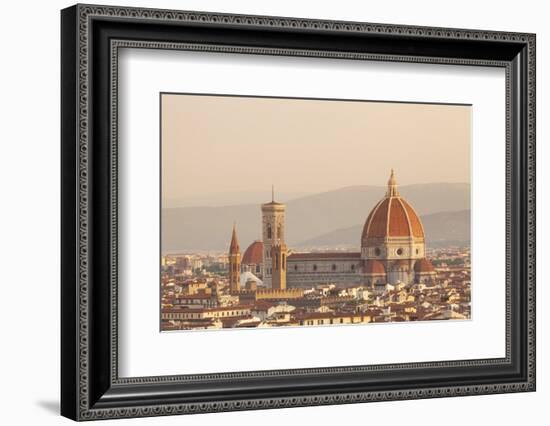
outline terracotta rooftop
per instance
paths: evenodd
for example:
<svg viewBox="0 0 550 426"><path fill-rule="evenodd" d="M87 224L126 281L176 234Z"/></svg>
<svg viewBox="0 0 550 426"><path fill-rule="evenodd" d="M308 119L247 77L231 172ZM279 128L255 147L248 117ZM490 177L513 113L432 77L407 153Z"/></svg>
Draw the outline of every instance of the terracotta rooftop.
<svg viewBox="0 0 550 426"><path fill-rule="evenodd" d="M255 264L255 265L262 264L263 260L263 252L264 246L262 241L257 240L252 243L246 250L242 258L242 264L248 265Z"/></svg>
<svg viewBox="0 0 550 426"><path fill-rule="evenodd" d="M419 273L426 272L433 272L434 270L433 266L430 261L425 258L422 258L415 263L414 268L415 272L421 272Z"/></svg>
<svg viewBox="0 0 550 426"><path fill-rule="evenodd" d="M215 295L210 294L206 294L202 293L204 294L190 294L192 295L187 294L174 296L174 299L183 300L194 300L211 299L215 299Z"/></svg>
<svg viewBox="0 0 550 426"><path fill-rule="evenodd" d="M345 318L352 317L361 317L363 314L354 312L352 313L334 312L325 312L327 313L319 312L309 312L305 313L299 313L294 315L295 320L319 319L328 319L333 318L333 319L345 317Z"/></svg>
<svg viewBox="0 0 550 426"><path fill-rule="evenodd" d="M397 185L392 170L392 175L388 184L388 190L385 197L380 201L375 206L368 216L363 229L362 238L363 243L368 238L401 237L409 237L424 238L424 232L421 222L416 213L409 203L400 196L397 190Z"/></svg>
<svg viewBox="0 0 550 426"><path fill-rule="evenodd" d="M168 308L162 309L162 313L198 313L211 312L232 311L245 310L249 310L253 307L250 305L235 305L233 306L218 307L202 308Z"/></svg>
<svg viewBox="0 0 550 426"><path fill-rule="evenodd" d="M370 259L369 261L368 259L365 269L365 273L370 274L385 274L385 269L383 263L379 261L374 259Z"/></svg>

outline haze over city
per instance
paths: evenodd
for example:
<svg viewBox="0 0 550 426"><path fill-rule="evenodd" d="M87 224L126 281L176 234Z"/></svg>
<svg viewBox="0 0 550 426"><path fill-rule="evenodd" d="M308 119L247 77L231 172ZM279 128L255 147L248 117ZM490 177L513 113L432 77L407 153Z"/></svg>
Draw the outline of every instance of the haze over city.
<svg viewBox="0 0 550 426"><path fill-rule="evenodd" d="M432 320L466 320L470 318L470 155L471 107L464 106L176 95L162 96L162 145L161 326L162 331L243 328L322 326Z"/></svg>
<svg viewBox="0 0 550 426"><path fill-rule="evenodd" d="M285 201L307 195L360 185L384 186L384 177L392 167L398 170L400 181L407 185L423 183L470 183L471 106L454 105L312 100L162 94L162 185L163 207L235 205L260 201L270 196L271 184L275 185L279 198Z"/></svg>

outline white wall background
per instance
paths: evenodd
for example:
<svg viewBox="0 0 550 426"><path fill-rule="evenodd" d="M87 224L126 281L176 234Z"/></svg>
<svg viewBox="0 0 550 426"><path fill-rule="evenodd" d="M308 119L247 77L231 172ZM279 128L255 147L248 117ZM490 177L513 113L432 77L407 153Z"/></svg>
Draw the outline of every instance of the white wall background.
<svg viewBox="0 0 550 426"><path fill-rule="evenodd" d="M53 0L46 2L30 1L2 4L0 87L1 124L0 129L0 177L1 193L0 226L0 395L2 424L69 424L68 420L58 416L59 392L59 34L59 10L73 3ZM506 0L445 2L428 0L372 2L347 0L329 1L270 0L261 2L249 0L212 0L106 1L102 4L122 4L136 6L390 23L531 32L537 33L538 163L538 263L543 266L550 253L548 246L549 228L545 218L550 217L548 191L550 172L543 166L550 161L550 153L546 142L550 126L544 122L550 111L547 77L550 73L550 34L544 2L535 0L513 1ZM148 419L119 420L120 424L171 424L210 425L223 423L247 425L296 424L314 421L321 425L344 422L420 425L471 425L484 420L496 425L543 424L550 395L550 376L548 344L550 340L550 315L544 304L550 292L545 286L549 278L547 270L538 267L538 391L534 393L305 408Z"/></svg>

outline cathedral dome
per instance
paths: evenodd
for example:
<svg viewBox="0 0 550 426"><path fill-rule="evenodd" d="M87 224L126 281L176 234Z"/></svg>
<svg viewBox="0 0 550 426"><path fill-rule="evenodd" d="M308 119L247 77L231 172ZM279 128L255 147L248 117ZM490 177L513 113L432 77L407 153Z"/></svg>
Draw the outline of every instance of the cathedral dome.
<svg viewBox="0 0 550 426"><path fill-rule="evenodd" d="M364 270L364 272L368 274L385 274L385 269L383 263L380 261L372 259L371 259L366 262L365 272Z"/></svg>
<svg viewBox="0 0 550 426"><path fill-rule="evenodd" d="M241 263L245 265L257 265L262 264L263 260L263 242L256 240L248 247L244 253Z"/></svg>
<svg viewBox="0 0 550 426"><path fill-rule="evenodd" d="M362 236L362 241L364 246L368 239L375 238L375 239L391 237L409 237L417 239L424 239L424 231L420 219L410 204L399 195L393 169L388 184L388 189L384 198L378 202L369 215L364 225Z"/></svg>
<svg viewBox="0 0 550 426"><path fill-rule="evenodd" d="M415 263L414 268L415 272L419 273L434 272L434 270L433 266L431 262L425 258L422 258Z"/></svg>

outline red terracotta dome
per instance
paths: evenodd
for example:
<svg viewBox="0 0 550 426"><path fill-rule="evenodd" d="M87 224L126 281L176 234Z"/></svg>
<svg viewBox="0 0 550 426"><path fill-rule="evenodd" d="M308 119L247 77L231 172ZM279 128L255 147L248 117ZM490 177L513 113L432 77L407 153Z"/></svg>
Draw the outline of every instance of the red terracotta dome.
<svg viewBox="0 0 550 426"><path fill-rule="evenodd" d="M383 263L380 261L372 259L371 259L367 261L366 266L364 272L368 274L385 274L385 269Z"/></svg>
<svg viewBox="0 0 550 426"><path fill-rule="evenodd" d="M434 272L434 268L431 262L425 258L422 258L415 263L414 268L415 272L420 273Z"/></svg>
<svg viewBox="0 0 550 426"><path fill-rule="evenodd" d="M247 265L253 265L251 264L257 265L262 264L263 260L263 242L257 240L252 243L245 251L241 263Z"/></svg>
<svg viewBox="0 0 550 426"><path fill-rule="evenodd" d="M404 237L424 238L424 233L422 224L416 213L409 203L400 196L397 190L397 184L392 170L386 195L373 209L370 213L364 225L362 236L362 242L369 238Z"/></svg>

